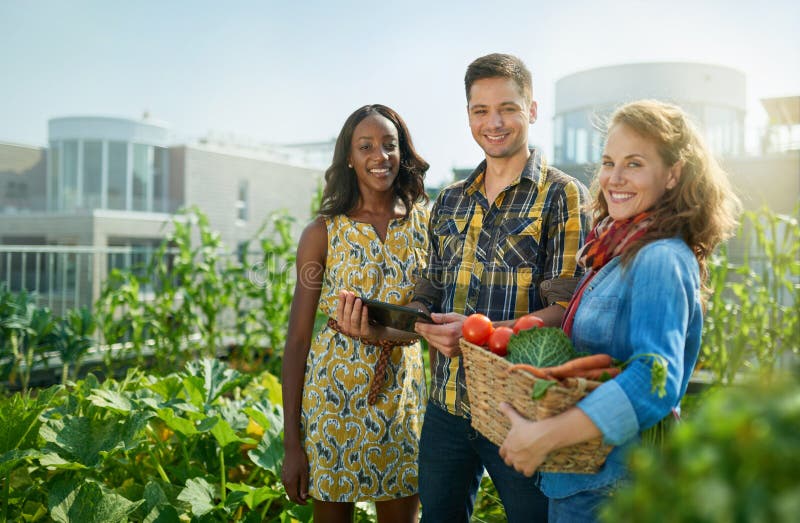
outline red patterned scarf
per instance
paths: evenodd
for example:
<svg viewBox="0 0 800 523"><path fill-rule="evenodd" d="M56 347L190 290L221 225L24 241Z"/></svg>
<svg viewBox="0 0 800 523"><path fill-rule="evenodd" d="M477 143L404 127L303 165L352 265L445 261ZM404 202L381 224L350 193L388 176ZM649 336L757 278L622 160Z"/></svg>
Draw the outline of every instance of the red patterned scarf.
<svg viewBox="0 0 800 523"><path fill-rule="evenodd" d="M589 234L584 245L576 255L578 264L587 269L587 274L568 304L562 324L562 329L570 337L576 311L589 281L611 260L620 255L634 242L643 236L652 222L651 212L643 212L631 218L618 221L614 220L609 216L600 221Z"/></svg>

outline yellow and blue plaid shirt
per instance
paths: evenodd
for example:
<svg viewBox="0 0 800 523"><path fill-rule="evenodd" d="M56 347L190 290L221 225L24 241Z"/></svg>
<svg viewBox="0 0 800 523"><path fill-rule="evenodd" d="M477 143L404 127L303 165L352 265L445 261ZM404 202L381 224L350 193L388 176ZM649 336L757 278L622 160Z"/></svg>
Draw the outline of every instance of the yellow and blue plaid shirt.
<svg viewBox="0 0 800 523"><path fill-rule="evenodd" d="M556 303L565 307L584 270L577 265L575 256L588 231L588 219L583 210L587 201L587 190L579 181L547 165L540 153L534 148L521 175L500 193L494 202L488 202L483 191L485 161L466 179L446 187L439 195L432 209L429 227L430 247L427 266L419 275L414 298L436 312L481 313L496 321L513 319ZM462 357L448 358L435 351L430 398L433 403L453 414L468 417L469 407Z"/></svg>

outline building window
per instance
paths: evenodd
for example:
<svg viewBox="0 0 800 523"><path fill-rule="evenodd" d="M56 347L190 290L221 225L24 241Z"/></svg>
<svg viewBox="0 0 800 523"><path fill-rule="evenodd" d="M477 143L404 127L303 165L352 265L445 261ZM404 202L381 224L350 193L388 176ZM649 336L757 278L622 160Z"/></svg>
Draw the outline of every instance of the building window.
<svg viewBox="0 0 800 523"><path fill-rule="evenodd" d="M575 163L579 164L583 164L587 163L588 139L588 134L585 128L581 128L577 130L576 137L576 146Z"/></svg>
<svg viewBox="0 0 800 523"><path fill-rule="evenodd" d="M241 221L248 221L248 180L240 180L238 187L238 197L236 203L237 219Z"/></svg>
<svg viewBox="0 0 800 523"><path fill-rule="evenodd" d="M62 181L63 185L61 195L60 209L70 211L75 209L77 205L79 196L78 177L78 140L65 140L62 145L62 169L63 176Z"/></svg>
<svg viewBox="0 0 800 523"><path fill-rule="evenodd" d="M109 209L122 210L126 210L127 148L127 143L123 142L112 142L108 143L108 201L107 205Z"/></svg>
<svg viewBox="0 0 800 523"><path fill-rule="evenodd" d="M101 207L102 184L102 141L83 141L83 202L85 207L92 208L97 208Z"/></svg>
<svg viewBox="0 0 800 523"><path fill-rule="evenodd" d="M573 163L575 162L575 128L567 128L566 161Z"/></svg>
<svg viewBox="0 0 800 523"><path fill-rule="evenodd" d="M153 147L153 176L152 180L153 192L153 211L158 212L168 212L168 204L167 200L168 188L168 149L160 147Z"/></svg>
<svg viewBox="0 0 800 523"><path fill-rule="evenodd" d="M140 144L133 144L133 173L132 196L132 210L139 211L149 211L153 209L150 201L150 184L152 160L152 147Z"/></svg>
<svg viewBox="0 0 800 523"><path fill-rule="evenodd" d="M48 172L47 185L48 197L47 208L52 211L57 211L59 208L59 200L60 162L60 142L50 142L50 147L48 153Z"/></svg>

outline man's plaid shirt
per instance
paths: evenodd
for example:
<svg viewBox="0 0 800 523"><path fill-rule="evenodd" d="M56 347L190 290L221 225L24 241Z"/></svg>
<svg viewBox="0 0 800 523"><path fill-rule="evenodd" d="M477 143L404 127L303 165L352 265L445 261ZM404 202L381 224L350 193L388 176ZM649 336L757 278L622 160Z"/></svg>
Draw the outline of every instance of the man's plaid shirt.
<svg viewBox="0 0 800 523"><path fill-rule="evenodd" d="M576 263L575 254L586 236L588 221L583 209L587 201L587 189L575 179L547 165L539 152L534 148L520 177L503 190L491 206L483 193L485 161L465 180L450 185L441 192L432 209L429 227L430 247L427 266L420 274L413 298L425 304L434 312L455 312L467 315L479 312L496 321L513 319L556 303L565 307L583 271ZM454 415L469 416L469 409L462 357L448 358L436 351L432 370L431 401Z"/></svg>

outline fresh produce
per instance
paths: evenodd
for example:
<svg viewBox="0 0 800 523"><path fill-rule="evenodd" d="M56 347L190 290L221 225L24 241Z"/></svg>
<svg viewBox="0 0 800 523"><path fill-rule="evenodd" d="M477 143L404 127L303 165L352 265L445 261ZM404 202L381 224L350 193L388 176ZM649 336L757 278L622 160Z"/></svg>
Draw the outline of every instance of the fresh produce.
<svg viewBox="0 0 800 523"><path fill-rule="evenodd" d="M469 342L478 345L485 345L488 341L490 336L494 330L491 320L485 315L476 313L467 317L462 326L462 336Z"/></svg>
<svg viewBox="0 0 800 523"><path fill-rule="evenodd" d="M534 328L540 328L545 326L544 321L539 317L533 314L528 314L517 319L513 327L513 331L515 334L521 332L519 331L528 330Z"/></svg>
<svg viewBox="0 0 800 523"><path fill-rule="evenodd" d="M574 377L579 373L592 370L607 369L613 365L613 359L608 354L592 354L594 355L585 356L572 359L560 365L548 368L548 373L553 377L559 379L567 377Z"/></svg>
<svg viewBox="0 0 800 523"><path fill-rule="evenodd" d="M501 326L495 329L490 336L488 342L488 346L490 351L500 356L505 356L507 353L507 347L509 340L514 333L513 329L509 327Z"/></svg>
<svg viewBox="0 0 800 523"><path fill-rule="evenodd" d="M547 373L546 368L542 368L536 367L532 365L521 363L511 365L507 370L507 373L511 373L517 370L522 370L527 372L540 379L551 380L554 378L551 375Z"/></svg>
<svg viewBox="0 0 800 523"><path fill-rule="evenodd" d="M523 363L539 367L548 367L560 365L578 356L574 349L571 341L559 327L544 327L535 329L523 330L511 337L508 344L508 352L507 359L512 363Z"/></svg>
<svg viewBox="0 0 800 523"><path fill-rule="evenodd" d="M542 396L548 387L567 378L582 378L594 381L606 381L619 375L621 371L637 359L644 358L651 360L651 392L661 397L666 393L667 361L663 356L651 353L635 355L625 362L615 361L610 355L578 353L574 348L571 341L560 327L541 327L541 319L533 315L527 315L518 319L513 329L506 327L493 328L491 320L483 314L473 314L466 319L462 327L462 334L467 341L476 345L487 346L490 351L505 358L513 364L507 371L524 370L549 383L538 384L534 389L534 400Z"/></svg>

